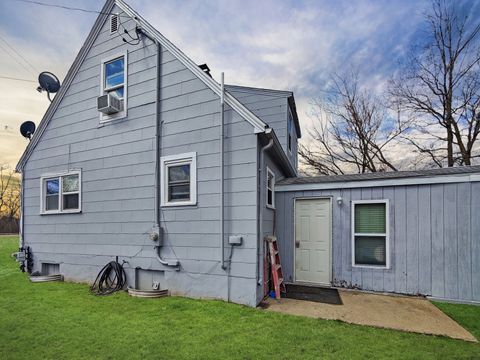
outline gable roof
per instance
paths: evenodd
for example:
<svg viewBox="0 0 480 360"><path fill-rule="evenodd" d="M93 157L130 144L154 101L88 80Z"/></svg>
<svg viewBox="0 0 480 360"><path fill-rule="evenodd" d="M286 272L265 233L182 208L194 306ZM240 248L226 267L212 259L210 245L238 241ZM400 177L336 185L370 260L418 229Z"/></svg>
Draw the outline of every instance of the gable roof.
<svg viewBox="0 0 480 360"><path fill-rule="evenodd" d="M16 167L16 171L21 172L28 159L39 141L49 122L53 116L94 42L104 23L115 5L121 9L129 16L147 33L163 47L169 51L174 56L200 80L216 94L221 97L221 85L208 75L196 64L141 16L122 0L107 0L95 22L88 36L69 70L60 89L44 115L35 133L25 151L21 157ZM226 103L242 117L254 127L254 133L262 133L269 127L232 95L225 91L224 98Z"/></svg>
<svg viewBox="0 0 480 360"><path fill-rule="evenodd" d="M103 25L112 9L115 4L115 0L107 0L100 12L91 30L70 68L67 73L63 82L59 90L52 101L39 124L37 129L34 134L16 166L16 171L21 172L26 162L30 156L46 128L49 122L55 113L79 69L87 55Z"/></svg>
<svg viewBox="0 0 480 360"><path fill-rule="evenodd" d="M225 85L225 89L228 91L237 92L243 92L253 94L258 94L270 96L285 97L287 98L293 118L298 139L301 138L301 129L296 108L293 92L291 91L280 90L263 88L251 87L236 85Z"/></svg>

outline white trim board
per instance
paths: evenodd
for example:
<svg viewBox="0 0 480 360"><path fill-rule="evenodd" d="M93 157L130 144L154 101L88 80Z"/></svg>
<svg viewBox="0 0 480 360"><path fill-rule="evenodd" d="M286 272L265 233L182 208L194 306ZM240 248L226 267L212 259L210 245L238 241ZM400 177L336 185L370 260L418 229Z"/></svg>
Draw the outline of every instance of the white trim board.
<svg viewBox="0 0 480 360"><path fill-rule="evenodd" d="M475 182L480 182L480 174L462 174L460 175L447 175L427 177L416 177L396 179L382 179L376 180L354 181L341 182L323 183L289 184L277 184L276 191L280 192L295 191L322 190L347 189L350 188L362 188L377 187L398 186L419 185L430 184L454 183Z"/></svg>

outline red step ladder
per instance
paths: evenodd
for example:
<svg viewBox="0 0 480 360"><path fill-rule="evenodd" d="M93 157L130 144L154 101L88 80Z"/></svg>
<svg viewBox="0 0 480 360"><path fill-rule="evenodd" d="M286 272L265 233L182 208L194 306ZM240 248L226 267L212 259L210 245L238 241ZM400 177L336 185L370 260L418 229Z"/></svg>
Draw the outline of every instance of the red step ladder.
<svg viewBox="0 0 480 360"><path fill-rule="evenodd" d="M272 278L274 286L276 299L281 299L281 292L286 292L286 286L285 288L283 273L280 261L277 239L275 236L267 236L266 240L268 244L268 248L269 252L271 269Z"/></svg>

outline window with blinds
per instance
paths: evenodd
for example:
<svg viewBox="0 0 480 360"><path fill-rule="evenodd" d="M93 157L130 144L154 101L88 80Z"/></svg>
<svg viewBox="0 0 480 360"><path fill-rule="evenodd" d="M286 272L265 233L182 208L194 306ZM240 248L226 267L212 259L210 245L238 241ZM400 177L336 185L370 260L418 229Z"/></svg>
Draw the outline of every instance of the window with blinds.
<svg viewBox="0 0 480 360"><path fill-rule="evenodd" d="M375 201L357 201L352 203L352 226L353 230L352 243L353 252L352 253L353 266L365 266L388 267L388 200L377 200Z"/></svg>
<svg viewBox="0 0 480 360"><path fill-rule="evenodd" d="M197 201L196 188L197 188L196 177L196 155L195 151L190 153L186 153L166 156L161 157L161 174L160 172L161 180L161 206L175 206L196 205Z"/></svg>

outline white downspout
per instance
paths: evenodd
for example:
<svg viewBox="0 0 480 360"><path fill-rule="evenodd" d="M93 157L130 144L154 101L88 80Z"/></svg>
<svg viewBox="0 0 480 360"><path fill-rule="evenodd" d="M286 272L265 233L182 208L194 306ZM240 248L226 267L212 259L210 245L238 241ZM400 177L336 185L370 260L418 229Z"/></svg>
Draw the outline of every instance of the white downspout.
<svg viewBox="0 0 480 360"><path fill-rule="evenodd" d="M225 264L225 245L224 210L224 92L225 94L224 85L224 74L222 71L221 76L221 94L220 98L221 106L221 113L220 136L220 191L221 195L220 204L220 218L221 232L220 236L221 246L221 266L224 271L228 268Z"/></svg>

